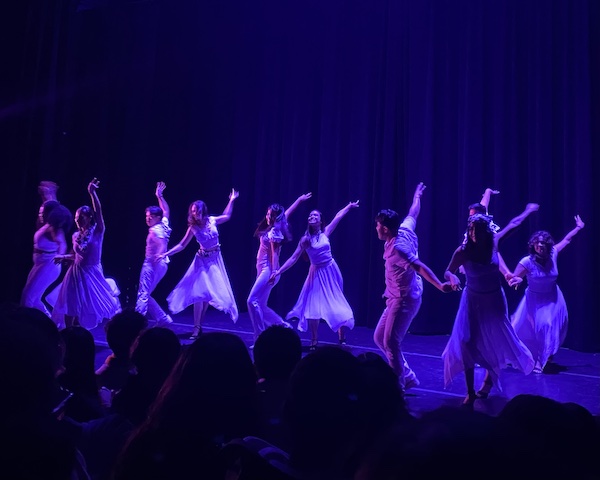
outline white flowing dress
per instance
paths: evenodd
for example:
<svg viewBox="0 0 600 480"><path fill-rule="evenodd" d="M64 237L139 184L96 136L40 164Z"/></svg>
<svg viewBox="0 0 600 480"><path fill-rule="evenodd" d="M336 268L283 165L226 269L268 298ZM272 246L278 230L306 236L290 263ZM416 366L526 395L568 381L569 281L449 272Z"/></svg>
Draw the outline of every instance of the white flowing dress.
<svg viewBox="0 0 600 480"><path fill-rule="evenodd" d="M308 319L323 319L333 331L337 331L341 327L346 327L350 329L354 328L354 316L351 308L343 292L343 279L339 268L332 256L329 238L321 233L316 240L311 240L311 244L305 249L310 261L310 266L308 274L296 303L286 317L286 321L297 317L299 321L297 329L303 332L308 331Z"/></svg>
<svg viewBox="0 0 600 480"><path fill-rule="evenodd" d="M193 232L200 247L186 273L167 298L170 311L174 314L181 312L187 307L195 303L206 302L215 308L228 314L235 323L238 318L238 310L220 249L218 229L214 217L210 216L204 228L194 227Z"/></svg>

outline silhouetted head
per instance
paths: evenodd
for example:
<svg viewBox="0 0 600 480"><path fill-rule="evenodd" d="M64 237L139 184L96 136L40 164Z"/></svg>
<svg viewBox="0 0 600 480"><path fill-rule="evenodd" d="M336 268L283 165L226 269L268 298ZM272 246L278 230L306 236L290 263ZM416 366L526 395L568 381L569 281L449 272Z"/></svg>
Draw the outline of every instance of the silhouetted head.
<svg viewBox="0 0 600 480"><path fill-rule="evenodd" d="M147 319L141 314L133 310L124 310L111 318L107 323L105 327L106 336L106 340L115 357L122 359L129 359L131 348L139 334L147 327Z"/></svg>
<svg viewBox="0 0 600 480"><path fill-rule="evenodd" d="M318 472L322 473L334 467L334 463L349 449L364 436L368 415L362 402L361 391L363 383L358 359L349 352L336 347L324 347L304 357L299 362L290 379L288 396L284 404L283 415L284 423L289 431L290 443L289 451L292 465L305 473Z"/></svg>
<svg viewBox="0 0 600 480"><path fill-rule="evenodd" d="M293 370L302 357L302 347L300 337L296 331L281 325L273 325L262 332L257 339L254 350L254 362L258 376L267 380L288 380Z"/></svg>
<svg viewBox="0 0 600 480"><path fill-rule="evenodd" d="M132 347L131 360L134 365L139 375L160 373L165 378L176 362L181 352L181 344L176 334L171 330L167 328L156 327L142 331L135 341Z"/></svg>
<svg viewBox="0 0 600 480"><path fill-rule="evenodd" d="M257 419L256 375L253 364L245 344L238 335L222 332L204 333L188 347L180 357L166 380L151 411L148 425L177 426L187 431L197 430L196 434L208 439L219 438L224 439L247 435Z"/></svg>

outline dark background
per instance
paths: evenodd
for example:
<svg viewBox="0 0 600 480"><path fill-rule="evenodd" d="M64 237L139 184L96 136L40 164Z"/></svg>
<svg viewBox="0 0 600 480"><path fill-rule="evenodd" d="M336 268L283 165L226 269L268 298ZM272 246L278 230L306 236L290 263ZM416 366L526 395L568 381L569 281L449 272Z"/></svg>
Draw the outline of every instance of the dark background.
<svg viewBox="0 0 600 480"><path fill-rule="evenodd" d="M94 175L101 180L100 195L107 225L103 257L105 274L118 280L126 306L134 301L145 241L144 207L156 203L152 190L159 179L167 183L166 197L172 207L173 246L185 232L188 203L200 198L207 202L211 214L222 212L232 186L241 192L231 220L220 228L223 253L239 308L245 312L245 300L254 279L257 240L251 235L272 201L290 205L299 194L312 191L314 197L300 207L291 220L295 240L283 249L282 262L291 254L313 207L321 210L327 222L350 200L360 200L360 208L349 212L332 237L332 250L343 274L345 291L359 325L374 327L383 307L383 246L376 236L373 217L383 207L406 214L417 182L427 184L417 228L421 257L440 277L465 231L468 204L478 201L486 186L501 190L489 205L496 222L503 226L529 202L539 202L542 208L503 243L501 251L511 269L526 252L529 234L545 228L559 241L575 224L573 216L580 213L587 226L559 256L559 282L571 314L567 347L585 351L600 351L597 177L600 141L600 2L589 0L459 0L300 0L43 1L13 2L1 8L2 80L0 127L5 208L2 242L5 259L6 299L18 301L31 261L31 243L39 200L35 188L41 179L55 180L60 186L59 199L72 210L90 201L85 187ZM425 334L450 333L460 295L444 295L426 283L423 305L410 331ZM296 300L309 265L301 260L272 291L270 304L283 316ZM188 267L194 253L192 245L175 257L155 296L161 304ZM507 291L511 313L523 292Z"/></svg>

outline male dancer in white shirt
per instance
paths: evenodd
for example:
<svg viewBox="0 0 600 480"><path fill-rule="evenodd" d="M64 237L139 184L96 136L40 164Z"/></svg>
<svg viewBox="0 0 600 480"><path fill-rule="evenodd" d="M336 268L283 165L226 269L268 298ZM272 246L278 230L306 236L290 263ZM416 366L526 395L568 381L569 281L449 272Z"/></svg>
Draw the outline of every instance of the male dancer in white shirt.
<svg viewBox="0 0 600 480"><path fill-rule="evenodd" d="M145 209L146 223L149 228L146 240L145 259L141 270L136 305L135 310L145 316L148 320L156 322L156 326L173 323L171 317L163 311L151 294L168 269L169 257L158 259L158 255L165 253L168 248L168 243L172 230L169 225L170 209L164 197L165 182L158 182L155 193L158 200L159 206L150 206Z"/></svg>
<svg viewBox="0 0 600 480"><path fill-rule="evenodd" d="M374 342L385 355L389 364L398 376L401 387L405 390L420 385L415 373L409 366L401 350L401 344L421 305L423 288L422 277L442 292L453 291L448 282L442 283L429 267L418 258L418 239L415 233L416 221L420 211L420 198L425 188L422 182L417 185L408 214L401 223L398 213L389 209L380 211L375 218L378 238L384 242L385 278L386 289L384 295L386 306L375 329Z"/></svg>

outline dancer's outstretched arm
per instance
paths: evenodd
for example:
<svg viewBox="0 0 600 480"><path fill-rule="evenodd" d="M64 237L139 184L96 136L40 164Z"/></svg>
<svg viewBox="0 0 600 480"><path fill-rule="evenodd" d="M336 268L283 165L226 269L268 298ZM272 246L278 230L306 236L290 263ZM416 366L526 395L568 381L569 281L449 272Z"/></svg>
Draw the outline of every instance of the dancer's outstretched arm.
<svg viewBox="0 0 600 480"><path fill-rule="evenodd" d="M557 253L564 249L571 241L574 236L582 229L584 228L585 224L581 219L580 215L576 215L575 218L576 225L574 229L573 229L558 243L553 247L556 249Z"/></svg>
<svg viewBox="0 0 600 480"><path fill-rule="evenodd" d="M215 224L221 224L230 220L233 209L233 204L235 200L239 197L239 192L234 189L232 189L229 195L229 201L221 215L215 217Z"/></svg>
<svg viewBox="0 0 600 480"><path fill-rule="evenodd" d="M180 242L165 252L156 256L158 260L162 259L165 257L173 255L180 252L185 249L194 235L193 231L191 226L187 229L186 233Z"/></svg>
<svg viewBox="0 0 600 480"><path fill-rule="evenodd" d="M485 207L486 211L486 214L488 214L489 203L491 198L491 195L495 195L500 193L500 191L489 188L486 188L481 200L480 199L480 204Z"/></svg>
<svg viewBox="0 0 600 480"><path fill-rule="evenodd" d="M105 229L105 225L101 205L97 192L100 183L98 179L94 177L94 178L88 185L88 192L90 195L92 203L92 207L94 212L96 223L96 233L102 233Z"/></svg>
<svg viewBox="0 0 600 480"><path fill-rule="evenodd" d="M169 219L170 215L170 209L168 204L164 196L164 191L166 188L166 184L163 182L158 182L157 184L155 193L158 200L159 206L163 211L163 217Z"/></svg>
<svg viewBox="0 0 600 480"><path fill-rule="evenodd" d="M296 209L300 204L301 203L311 198L313 193L309 192L308 193L301 195L295 200L293 204L289 206L285 212L286 219L287 218L291 217L290 216Z"/></svg>
<svg viewBox="0 0 600 480"><path fill-rule="evenodd" d="M539 210L539 204L533 203L528 203L525 209L522 213L510 220L510 222L501 230L495 235L495 240L496 244L507 234L511 231L517 227L532 213Z"/></svg>
<svg viewBox="0 0 600 480"><path fill-rule="evenodd" d="M412 217L416 220L420 214L421 204L420 199L426 187L421 181L417 186L414 193L412 203L409 209L408 216Z"/></svg>
<svg viewBox="0 0 600 480"><path fill-rule="evenodd" d="M333 232L341 220L350 210L354 208L358 208L359 204L358 200L355 202L350 202L336 214L332 221L326 226L323 233L329 237Z"/></svg>
<svg viewBox="0 0 600 480"><path fill-rule="evenodd" d="M442 283L432 270L425 264L421 260L417 260L411 263L411 267L425 279L435 287L441 291L445 293L449 292L454 289L449 281Z"/></svg>

